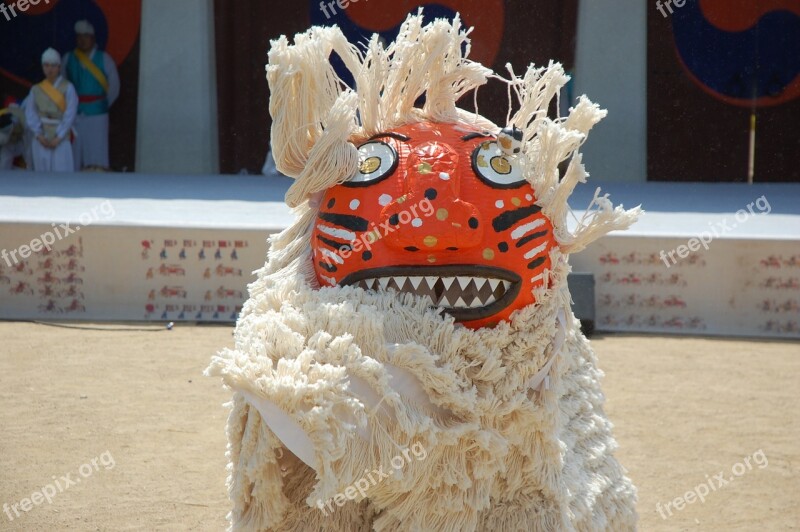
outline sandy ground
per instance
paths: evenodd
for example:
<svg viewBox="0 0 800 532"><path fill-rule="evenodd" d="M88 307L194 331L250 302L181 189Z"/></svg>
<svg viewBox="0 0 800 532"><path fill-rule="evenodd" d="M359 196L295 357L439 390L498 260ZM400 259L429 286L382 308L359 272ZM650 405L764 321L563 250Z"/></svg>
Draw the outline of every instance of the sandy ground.
<svg viewBox="0 0 800 532"><path fill-rule="evenodd" d="M180 327L170 331L95 331L64 329L26 323L0 323L0 503L9 505L0 516L0 530L222 530L226 523L224 403L229 397L217 380L201 376L214 350L231 344L232 327ZM592 341L606 376L607 412L617 427L618 455L639 488L641 530L800 530L800 347L798 343L618 335L608 335ZM41 489L55 492L50 501L34 498L27 513L18 504ZM685 493L708 481L714 483L703 503ZM678 496L694 501L679 510L674 505ZM662 517L655 507L673 501ZM719 487L718 473L727 483Z"/></svg>

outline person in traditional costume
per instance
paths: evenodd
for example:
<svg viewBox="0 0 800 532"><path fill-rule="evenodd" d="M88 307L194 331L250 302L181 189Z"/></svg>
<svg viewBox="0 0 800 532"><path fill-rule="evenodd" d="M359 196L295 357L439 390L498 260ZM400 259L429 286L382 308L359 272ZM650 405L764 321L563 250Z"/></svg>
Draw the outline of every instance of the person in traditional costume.
<svg viewBox="0 0 800 532"><path fill-rule="evenodd" d="M54 48L48 48L42 56L42 62L45 80L33 87L25 107L25 116L28 128L34 137L32 143L32 163L34 171L53 172L73 172L74 166L71 142L73 125L78 111L78 97L73 85L61 75L61 56Z"/></svg>
<svg viewBox="0 0 800 532"><path fill-rule="evenodd" d="M97 47L94 26L86 20L76 22L75 29L77 46L75 50L65 55L63 75L75 85L80 102L78 116L76 123L77 138L73 148L76 171L87 170L106 170L110 169L109 156L109 111L120 94L120 81L115 62L110 55Z"/></svg>
<svg viewBox="0 0 800 532"><path fill-rule="evenodd" d="M23 108L10 97L4 103L2 108L0 108L0 171L13 169L16 161L21 161L25 151L24 139L25 121Z"/></svg>

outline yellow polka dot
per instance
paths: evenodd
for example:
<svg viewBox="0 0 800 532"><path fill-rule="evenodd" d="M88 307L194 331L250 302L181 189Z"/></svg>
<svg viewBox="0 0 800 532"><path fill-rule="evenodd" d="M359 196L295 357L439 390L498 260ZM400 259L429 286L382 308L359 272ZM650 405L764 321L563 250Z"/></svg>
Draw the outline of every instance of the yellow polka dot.
<svg viewBox="0 0 800 532"><path fill-rule="evenodd" d="M511 200L511 202L514 206L518 206L521 204L521 200L519 198L515 197L514 196Z"/></svg>
<svg viewBox="0 0 800 532"><path fill-rule="evenodd" d="M407 199L407 196L405 195L396 200L397 203L400 204L404 203Z"/></svg>
<svg viewBox="0 0 800 532"><path fill-rule="evenodd" d="M418 172L422 174L427 174L431 173L432 169L432 167L429 163L423 162L418 167Z"/></svg>
<svg viewBox="0 0 800 532"><path fill-rule="evenodd" d="M489 248L487 248L483 250L483 258L487 260L493 260L495 256L495 254L493 250Z"/></svg>
<svg viewBox="0 0 800 532"><path fill-rule="evenodd" d="M436 245L438 241L436 237L429 235L430 236L426 236L423 240L424 245L428 247L432 247Z"/></svg>
<svg viewBox="0 0 800 532"><path fill-rule="evenodd" d="M456 228L460 228L463 226L459 223L454 222L453 221L452 226Z"/></svg>
<svg viewBox="0 0 800 532"><path fill-rule="evenodd" d="M427 259L428 262L431 263L435 263L436 261L436 257L433 255L429 255Z"/></svg>
<svg viewBox="0 0 800 532"><path fill-rule="evenodd" d="M448 210L444 208L441 208L437 210L436 216L438 220L443 221L447 219L449 215L449 214Z"/></svg>

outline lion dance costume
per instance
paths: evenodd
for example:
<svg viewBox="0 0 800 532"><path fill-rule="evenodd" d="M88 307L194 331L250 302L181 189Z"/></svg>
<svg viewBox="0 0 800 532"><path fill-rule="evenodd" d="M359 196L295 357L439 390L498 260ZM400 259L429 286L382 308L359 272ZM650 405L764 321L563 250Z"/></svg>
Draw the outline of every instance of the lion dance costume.
<svg viewBox="0 0 800 532"><path fill-rule="evenodd" d="M590 129L606 114L583 96L566 117L548 118L548 108L568 79L560 65L529 69L521 78L510 68L507 80L469 59L469 37L457 18L424 25L420 14L406 19L395 42L385 48L376 35L363 50L349 44L337 27L314 27L289 43L285 36L273 42L266 72L271 90L272 146L278 169L295 179L285 198L298 217L292 226L271 238L267 264L259 271L235 330L235 347L215 356L206 374L221 377L234 394L227 428L231 530L453 531L635 530L636 490L612 454L616 446L604 408L595 355L570 310L567 257L611 230L628 228L640 211L615 208L598 190L585 216L567 229L568 196L586 176L578 150ZM516 108L503 127L456 107L456 101L492 78L507 83ZM355 89L343 82L329 60L334 52L353 77Z"/></svg>

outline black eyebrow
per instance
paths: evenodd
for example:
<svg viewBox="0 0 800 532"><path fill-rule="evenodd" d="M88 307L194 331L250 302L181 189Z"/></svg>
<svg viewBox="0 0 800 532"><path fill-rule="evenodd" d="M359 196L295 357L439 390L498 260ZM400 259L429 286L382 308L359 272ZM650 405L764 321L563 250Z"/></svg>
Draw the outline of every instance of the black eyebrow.
<svg viewBox="0 0 800 532"><path fill-rule="evenodd" d="M493 137L489 132L485 132L481 133L477 132L473 132L466 135L462 137L461 138L462 141L468 141L476 138Z"/></svg>
<svg viewBox="0 0 800 532"><path fill-rule="evenodd" d="M379 133L373 136L368 139L370 141L380 138L389 137L403 142L407 142L411 140L411 138L405 135L399 133L393 132L385 132L383 133Z"/></svg>

